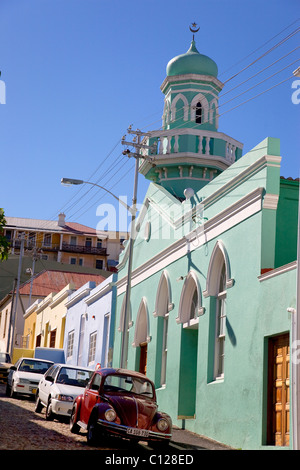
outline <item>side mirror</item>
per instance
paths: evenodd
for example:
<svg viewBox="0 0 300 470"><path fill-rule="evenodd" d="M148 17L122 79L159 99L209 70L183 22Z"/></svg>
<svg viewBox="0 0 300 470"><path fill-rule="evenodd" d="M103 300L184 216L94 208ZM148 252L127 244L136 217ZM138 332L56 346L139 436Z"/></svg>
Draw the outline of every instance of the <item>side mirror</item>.
<svg viewBox="0 0 300 470"><path fill-rule="evenodd" d="M10 370L15 371L17 370L16 366L12 366L11 365Z"/></svg>
<svg viewBox="0 0 300 470"><path fill-rule="evenodd" d="M50 381L52 384L54 382L54 378L52 376L48 375L46 377L45 375L45 380Z"/></svg>

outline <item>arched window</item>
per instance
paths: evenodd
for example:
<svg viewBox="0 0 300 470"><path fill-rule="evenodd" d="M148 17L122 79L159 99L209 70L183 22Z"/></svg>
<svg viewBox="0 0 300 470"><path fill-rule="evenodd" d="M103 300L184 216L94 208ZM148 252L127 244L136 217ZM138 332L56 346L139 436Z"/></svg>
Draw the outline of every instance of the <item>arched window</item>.
<svg viewBox="0 0 300 470"><path fill-rule="evenodd" d="M224 261L219 274L218 291L216 297L216 321L215 350L214 373L214 378L222 378L224 375L224 365L225 345L226 323L226 267Z"/></svg>
<svg viewBox="0 0 300 470"><path fill-rule="evenodd" d="M185 280L182 290L179 306L179 315L177 319L176 318L177 323L182 323L184 327L197 327L199 315L202 315L204 312L204 308L201 304L201 294L200 285L196 274L191 270Z"/></svg>
<svg viewBox="0 0 300 470"><path fill-rule="evenodd" d="M196 123L201 124L202 122L202 107L201 102L199 102L196 104L195 121Z"/></svg>
<svg viewBox="0 0 300 470"><path fill-rule="evenodd" d="M169 277L166 271L164 271L161 276L157 292L156 301L156 308L154 313L154 317L158 317L157 322L157 348L156 352L157 356L156 365L155 381L157 386L160 387L166 384L167 358L168 346L169 311L173 308L173 304L171 302L171 293Z"/></svg>

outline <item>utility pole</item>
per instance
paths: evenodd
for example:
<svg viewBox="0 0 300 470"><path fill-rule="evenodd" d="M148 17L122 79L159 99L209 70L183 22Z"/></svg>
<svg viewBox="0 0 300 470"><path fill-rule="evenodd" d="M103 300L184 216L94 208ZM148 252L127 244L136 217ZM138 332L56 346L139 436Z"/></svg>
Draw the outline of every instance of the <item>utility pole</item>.
<svg viewBox="0 0 300 470"><path fill-rule="evenodd" d="M33 280L35 272L35 262L39 259L39 255L36 246L34 246L32 256L33 261L31 271L31 277L30 292L29 296L28 307L31 305L31 301L33 284Z"/></svg>
<svg viewBox="0 0 300 470"><path fill-rule="evenodd" d="M128 129L128 134L134 134L135 137L132 142L126 142L124 135L122 139L122 144L133 147L137 151L132 153L128 149L122 152L123 154L136 159L135 163L134 186L133 190L132 207L133 211L132 211L130 235L129 242L127 283L125 297L125 305L121 352L121 361L120 359L121 368L126 368L128 348L127 340L128 332L128 327L131 303L130 301L131 293L131 281L132 271L133 249L135 234L135 223L137 208L136 210L137 198L138 176L139 161L141 157L151 162L153 158L141 155L141 149L147 149L154 152L154 147L146 145L141 143L141 138L146 136L150 137L150 133L140 131L140 130L133 131L130 125Z"/></svg>
<svg viewBox="0 0 300 470"><path fill-rule="evenodd" d="M11 358L12 358L13 354L15 335L16 317L18 300L20 283L22 264L22 260L24 252L25 234L23 233L22 232L21 237L20 251L19 258L18 274L17 281L17 285L15 299L13 311L13 314L11 318L11 323L10 328L12 328L11 343L10 350L9 350Z"/></svg>

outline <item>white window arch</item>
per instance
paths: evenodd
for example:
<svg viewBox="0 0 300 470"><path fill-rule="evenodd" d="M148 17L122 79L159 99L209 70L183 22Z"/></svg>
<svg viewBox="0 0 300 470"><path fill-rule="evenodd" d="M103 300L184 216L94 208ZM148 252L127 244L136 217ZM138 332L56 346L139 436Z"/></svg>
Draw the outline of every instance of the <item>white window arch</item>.
<svg viewBox="0 0 300 470"><path fill-rule="evenodd" d="M154 316L163 316L174 308L174 303L173 305L172 300L171 285L168 272L164 270L161 275L157 291L155 306L155 310L153 313Z"/></svg>
<svg viewBox="0 0 300 470"><path fill-rule="evenodd" d="M126 303L126 296L125 294L122 303L120 315L120 320L118 330L119 332L123 332L124 326L125 305ZM132 311L131 306L130 306L128 322L128 328L132 327L133 326L132 315Z"/></svg>
<svg viewBox="0 0 300 470"><path fill-rule="evenodd" d="M135 330L134 338L133 347L138 347L142 343L146 343L150 342L151 338L149 334L149 315L148 310L147 301L145 297L143 297L140 303L139 309L137 314Z"/></svg>
<svg viewBox="0 0 300 470"><path fill-rule="evenodd" d="M183 117L184 121L187 121L188 119L188 112L189 106L187 98L181 93L180 93L176 95L176 97L172 100L171 109L171 121L175 121L178 117L176 112L177 111L176 107L179 100L182 100L183 102Z"/></svg>
<svg viewBox="0 0 300 470"><path fill-rule="evenodd" d="M231 277L231 272L228 254L222 241L220 239L215 245L212 253L208 269L206 290L204 294L206 297L211 296L215 298L214 307L214 311L210 312L215 316L215 334L214 357L214 369L213 373L214 379L220 379L224 377L225 338L226 334L226 313L227 289L234 285L234 281Z"/></svg>
<svg viewBox="0 0 300 470"><path fill-rule="evenodd" d="M215 245L211 256L207 274L206 289L203 293L204 297L215 296L218 291L218 277L214 274L220 270L224 261L225 265L226 283L226 288L231 288L234 284L234 280L231 276L231 269L228 254L223 242L220 239Z"/></svg>
<svg viewBox="0 0 300 470"><path fill-rule="evenodd" d="M196 111L198 107L198 103L201 103L202 115L201 124L206 123L209 121L208 117L209 105L207 99L202 93L198 93L193 99L191 103L191 121L196 121Z"/></svg>
<svg viewBox="0 0 300 470"><path fill-rule="evenodd" d="M169 276L167 271L163 271L162 275L161 275L157 291L154 316L159 318L157 328L161 329L162 339L159 346L157 344L157 353L160 357L159 365L160 371L159 369L158 376L159 386L164 386L166 383L168 344L169 316L169 312L175 307L171 301L171 288Z"/></svg>
<svg viewBox="0 0 300 470"><path fill-rule="evenodd" d="M165 101L163 115L163 122L164 126L168 126L170 122L170 104L169 99L166 99Z"/></svg>
<svg viewBox="0 0 300 470"><path fill-rule="evenodd" d="M215 124L215 127L218 128L219 113L218 112L218 102L216 98L214 98L210 103L210 122L211 124Z"/></svg>
<svg viewBox="0 0 300 470"><path fill-rule="evenodd" d="M205 310L202 306L202 297L200 285L197 275L194 271L190 271L187 276L184 283L180 299L178 316L176 320L177 322L182 324L186 327L195 326L198 322L198 317L203 314Z"/></svg>

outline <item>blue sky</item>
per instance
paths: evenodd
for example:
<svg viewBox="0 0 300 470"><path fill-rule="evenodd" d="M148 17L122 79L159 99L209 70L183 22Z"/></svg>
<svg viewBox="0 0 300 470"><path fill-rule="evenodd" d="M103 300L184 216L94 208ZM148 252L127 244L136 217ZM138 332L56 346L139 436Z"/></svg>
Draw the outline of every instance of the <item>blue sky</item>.
<svg viewBox="0 0 300 470"><path fill-rule="evenodd" d="M227 82L221 95L219 130L244 143L244 154L268 136L281 138L282 176L299 177L299 105L292 103L292 73L300 64L300 49L293 51L299 44L299 34L286 38L300 26L299 0L209 0L138 0L0 0L0 61L1 79L6 85L6 105L0 105L0 148L1 168L0 205L8 216L55 220L62 209L66 214L67 220L95 227L100 219L95 213L99 204L114 203L114 199L102 191L87 186L66 188L59 183L62 176L92 181L106 187L119 196L126 196L131 204L135 162L122 155L120 140L130 124L145 131L160 129L164 97L160 90L169 60L188 50L192 37L189 27L193 21L201 27L195 38L198 51L214 59L219 69L219 79L224 82L246 67L243 72ZM139 175L138 201L142 202L149 182ZM235 87L269 65L268 69L239 87ZM251 66L247 66L273 47L272 51ZM242 104L259 93L259 97ZM265 80L252 90L248 89Z"/></svg>

